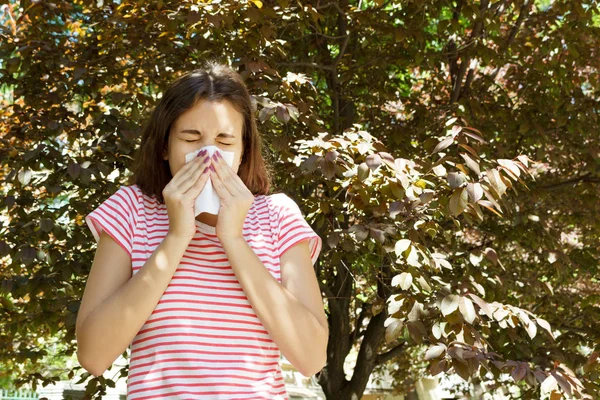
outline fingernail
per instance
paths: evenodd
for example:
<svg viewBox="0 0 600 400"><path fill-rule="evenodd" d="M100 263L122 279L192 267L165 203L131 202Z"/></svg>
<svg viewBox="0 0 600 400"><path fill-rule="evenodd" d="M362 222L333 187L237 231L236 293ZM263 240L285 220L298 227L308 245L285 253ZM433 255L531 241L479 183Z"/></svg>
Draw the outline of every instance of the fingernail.
<svg viewBox="0 0 600 400"><path fill-rule="evenodd" d="M218 153L214 153L212 157L214 160L217 160L218 156Z"/></svg>
<svg viewBox="0 0 600 400"><path fill-rule="evenodd" d="M215 171L215 169L213 165L211 165L210 168L214 173Z"/></svg>
<svg viewBox="0 0 600 400"><path fill-rule="evenodd" d="M204 162L203 160L203 164L204 164L209 161L210 157L205 157Z"/></svg>

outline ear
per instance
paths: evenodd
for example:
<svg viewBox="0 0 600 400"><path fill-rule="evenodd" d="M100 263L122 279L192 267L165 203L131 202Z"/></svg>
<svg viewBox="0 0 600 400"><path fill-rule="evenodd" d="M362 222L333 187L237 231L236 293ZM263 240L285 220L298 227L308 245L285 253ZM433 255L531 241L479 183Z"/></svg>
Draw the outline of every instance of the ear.
<svg viewBox="0 0 600 400"><path fill-rule="evenodd" d="M168 160L168 149L165 145L165 149L164 147L162 155L163 160Z"/></svg>

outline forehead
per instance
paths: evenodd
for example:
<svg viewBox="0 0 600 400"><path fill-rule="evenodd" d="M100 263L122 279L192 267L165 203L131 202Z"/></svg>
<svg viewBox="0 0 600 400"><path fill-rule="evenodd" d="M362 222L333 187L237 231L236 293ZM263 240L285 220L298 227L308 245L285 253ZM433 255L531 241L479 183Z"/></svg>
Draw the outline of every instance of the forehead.
<svg viewBox="0 0 600 400"><path fill-rule="evenodd" d="M177 132L184 130L195 130L205 134L231 133L237 137L241 136L243 125L243 115L235 109L231 103L227 101L216 101L200 100L192 107L181 114L173 124Z"/></svg>

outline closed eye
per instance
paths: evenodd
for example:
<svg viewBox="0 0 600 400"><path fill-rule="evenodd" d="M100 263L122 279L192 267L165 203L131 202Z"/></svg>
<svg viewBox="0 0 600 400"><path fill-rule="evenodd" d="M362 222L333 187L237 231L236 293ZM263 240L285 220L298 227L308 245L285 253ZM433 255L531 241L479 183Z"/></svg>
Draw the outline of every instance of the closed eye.
<svg viewBox="0 0 600 400"><path fill-rule="evenodd" d="M192 143L190 142L194 142L197 140L186 140L184 141L188 142ZM230 146L234 144L230 144L220 143L223 145Z"/></svg>

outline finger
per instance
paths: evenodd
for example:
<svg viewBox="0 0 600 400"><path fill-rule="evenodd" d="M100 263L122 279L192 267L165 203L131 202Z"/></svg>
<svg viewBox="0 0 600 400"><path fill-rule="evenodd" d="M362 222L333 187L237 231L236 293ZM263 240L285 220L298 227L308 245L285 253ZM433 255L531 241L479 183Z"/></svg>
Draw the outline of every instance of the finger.
<svg viewBox="0 0 600 400"><path fill-rule="evenodd" d="M230 191L225 185L216 172L212 171L210 174L210 176L213 187L217 193L218 196L222 199L229 199L234 196L234 194L230 192Z"/></svg>
<svg viewBox="0 0 600 400"><path fill-rule="evenodd" d="M238 177L227 163L221 156L211 162L214 166L216 174L219 178L222 183L232 195L237 195L242 193L241 189L237 183Z"/></svg>
<svg viewBox="0 0 600 400"><path fill-rule="evenodd" d="M200 175L183 195L184 198L188 199L190 198L195 199L201 192L205 186L207 181L210 177L210 170L206 167Z"/></svg>
<svg viewBox="0 0 600 400"><path fill-rule="evenodd" d="M188 180L193 172L200 167L202 167L203 163L207 159L205 154L195 158L191 161L187 162L175 175L172 179L174 184L178 185L182 182Z"/></svg>
<svg viewBox="0 0 600 400"><path fill-rule="evenodd" d="M179 187L182 192L185 192L191 188L195 184L198 179L206 170L210 165L208 157L203 159L201 157L187 163L189 164L193 164L189 170L179 179L174 183Z"/></svg>

